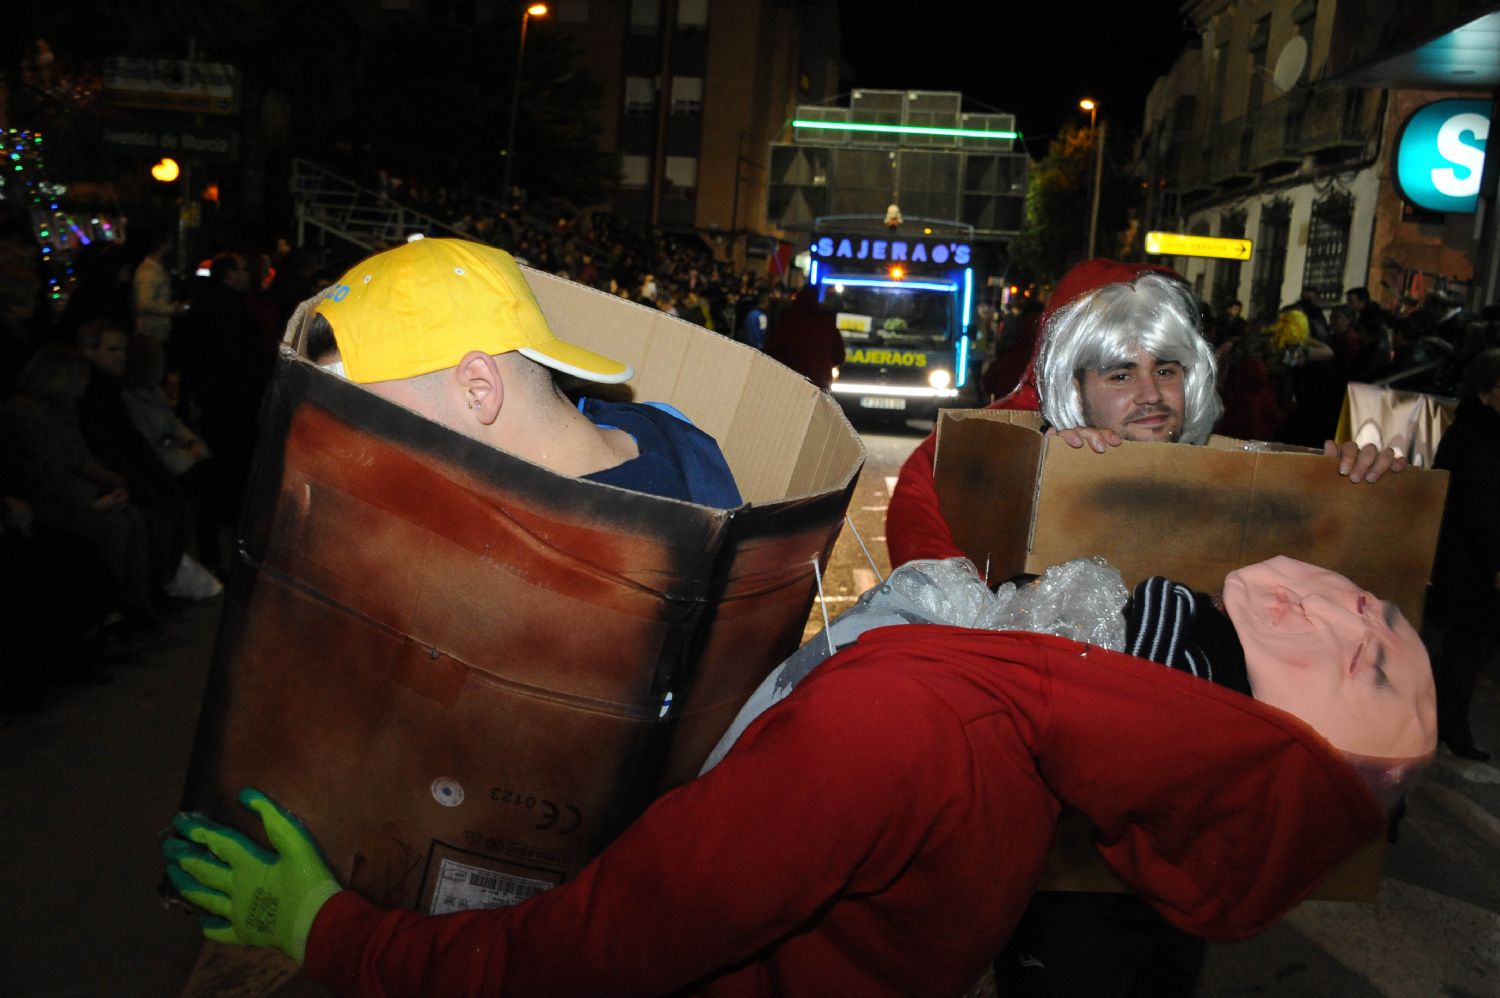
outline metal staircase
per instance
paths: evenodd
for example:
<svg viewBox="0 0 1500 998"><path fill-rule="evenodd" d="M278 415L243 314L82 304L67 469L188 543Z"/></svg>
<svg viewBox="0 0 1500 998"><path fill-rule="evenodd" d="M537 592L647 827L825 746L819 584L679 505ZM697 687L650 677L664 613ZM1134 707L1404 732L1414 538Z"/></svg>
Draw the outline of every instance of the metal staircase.
<svg viewBox="0 0 1500 998"><path fill-rule="evenodd" d="M413 234L452 236L471 239L476 238L430 215L423 213L304 159L293 159L292 164L291 189L294 200L298 245L306 245L309 228L341 239L371 253L407 240Z"/></svg>

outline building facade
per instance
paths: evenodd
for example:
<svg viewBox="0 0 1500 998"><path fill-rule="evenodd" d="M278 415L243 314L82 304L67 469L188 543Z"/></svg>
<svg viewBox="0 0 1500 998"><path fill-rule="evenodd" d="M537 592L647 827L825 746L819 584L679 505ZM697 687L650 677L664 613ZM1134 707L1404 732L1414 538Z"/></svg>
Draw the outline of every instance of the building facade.
<svg viewBox="0 0 1500 998"><path fill-rule="evenodd" d="M1148 229L1252 240L1250 261L1178 257L1165 259L1186 276L1204 299L1219 307L1239 299L1252 321L1263 321L1306 293L1325 306L1342 300L1345 289L1362 286L1389 309L1428 289L1466 294L1472 274L1472 216L1423 212L1405 200L1396 182L1395 149L1405 124L1417 109L1460 91L1374 88L1337 71L1337 0L1192 0L1182 9L1200 31L1200 44L1183 53L1171 72L1159 80L1148 101L1140 157L1149 192L1143 221Z"/></svg>
<svg viewBox="0 0 1500 998"><path fill-rule="evenodd" d="M799 103L828 99L838 90L838 8L835 0L555 0L553 29L573 33L588 69L604 84L601 147L619 154L621 175L610 206L615 213L670 229L699 231L732 239L740 234L765 232L769 148Z"/></svg>

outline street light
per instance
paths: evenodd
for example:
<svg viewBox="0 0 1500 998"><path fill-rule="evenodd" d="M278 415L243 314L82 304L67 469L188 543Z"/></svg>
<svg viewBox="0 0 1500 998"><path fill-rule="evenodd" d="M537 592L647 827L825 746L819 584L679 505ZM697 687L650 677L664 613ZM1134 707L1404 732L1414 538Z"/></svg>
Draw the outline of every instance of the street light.
<svg viewBox="0 0 1500 998"><path fill-rule="evenodd" d="M1097 103L1091 99L1086 98L1079 101L1079 107L1090 112L1090 129L1095 148L1095 163L1088 235L1086 259L1092 259L1095 255L1098 213L1101 189L1102 165L1105 131L1103 123L1096 126Z"/></svg>
<svg viewBox="0 0 1500 998"><path fill-rule="evenodd" d="M549 11L547 4L538 2L525 5L523 10L511 100L502 182L502 197L508 211L511 204L511 184L515 129L518 112L520 90L528 24L531 17L542 17L547 15Z"/></svg>

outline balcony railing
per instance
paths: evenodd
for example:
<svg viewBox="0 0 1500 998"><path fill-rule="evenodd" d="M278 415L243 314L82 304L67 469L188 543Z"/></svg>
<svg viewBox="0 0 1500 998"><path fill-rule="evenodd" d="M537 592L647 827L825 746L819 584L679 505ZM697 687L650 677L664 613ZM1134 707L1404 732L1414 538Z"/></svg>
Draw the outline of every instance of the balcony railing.
<svg viewBox="0 0 1500 998"><path fill-rule="evenodd" d="M1363 148L1375 133L1377 127L1378 101L1373 99L1373 92L1359 89L1330 88L1313 91L1297 121L1293 136L1293 145L1300 153L1315 153Z"/></svg>
<svg viewBox="0 0 1500 998"><path fill-rule="evenodd" d="M1293 94L1264 105L1251 114L1248 128L1249 146L1247 165L1253 169L1270 173L1283 172L1299 166L1303 155L1296 142L1296 132L1304 100L1300 94Z"/></svg>
<svg viewBox="0 0 1500 998"><path fill-rule="evenodd" d="M1206 180L1217 186L1238 186L1253 178L1255 173L1248 164L1252 136L1247 127L1246 118L1240 117L1222 124L1211 134L1206 166Z"/></svg>

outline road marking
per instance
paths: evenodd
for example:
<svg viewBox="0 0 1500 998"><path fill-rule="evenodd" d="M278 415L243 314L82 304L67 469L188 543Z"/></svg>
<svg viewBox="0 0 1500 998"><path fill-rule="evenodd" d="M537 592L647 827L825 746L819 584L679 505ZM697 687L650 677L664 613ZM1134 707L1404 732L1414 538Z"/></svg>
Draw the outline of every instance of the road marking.
<svg viewBox="0 0 1500 998"><path fill-rule="evenodd" d="M898 476L884 476L887 497L892 494L898 480Z"/></svg>

